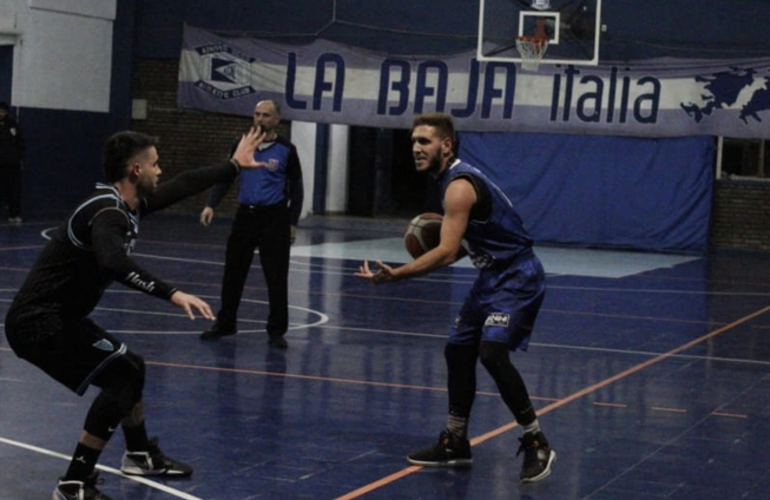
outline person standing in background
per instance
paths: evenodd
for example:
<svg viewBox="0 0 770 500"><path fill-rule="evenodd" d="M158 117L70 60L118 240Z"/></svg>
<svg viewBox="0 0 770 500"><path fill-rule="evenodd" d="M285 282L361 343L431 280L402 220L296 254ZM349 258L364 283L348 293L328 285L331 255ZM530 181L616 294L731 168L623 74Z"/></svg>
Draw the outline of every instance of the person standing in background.
<svg viewBox="0 0 770 500"><path fill-rule="evenodd" d="M215 325L200 335L201 340L214 340L237 333L237 313L248 274L257 248L268 290L269 310L266 328L269 346L285 349L288 345L284 337L288 327L288 279L290 247L294 240L304 198L301 164L295 146L276 132L281 119L279 105L273 100L262 100L255 105L252 125L260 128L267 135L254 156L256 161L264 163L267 167L242 173L239 177L238 207L226 248L225 266L221 294L221 304ZM211 223L215 209L225 196L231 185L232 181L215 185L209 192L208 200L200 215L200 223L206 227Z"/></svg>
<svg viewBox="0 0 770 500"><path fill-rule="evenodd" d="M8 222L19 225L22 221L21 215L22 163L24 152L24 142L21 130L17 122L9 116L9 106L7 102L0 102L0 184L2 191L2 198L8 209Z"/></svg>

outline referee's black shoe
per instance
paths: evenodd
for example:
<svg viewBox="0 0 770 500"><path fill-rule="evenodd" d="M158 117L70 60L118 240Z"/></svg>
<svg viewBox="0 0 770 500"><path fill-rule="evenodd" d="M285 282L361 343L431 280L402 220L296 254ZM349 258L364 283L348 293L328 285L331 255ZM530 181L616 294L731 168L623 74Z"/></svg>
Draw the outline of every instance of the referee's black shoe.
<svg viewBox="0 0 770 500"><path fill-rule="evenodd" d="M222 337L227 336L235 335L237 332L236 328L227 329L220 326L219 324L215 323L211 328L203 332L199 337L202 340L217 340Z"/></svg>
<svg viewBox="0 0 770 500"><path fill-rule="evenodd" d="M281 334L269 334L268 343L269 346L274 347L281 349L285 349L288 348L288 344L283 335Z"/></svg>

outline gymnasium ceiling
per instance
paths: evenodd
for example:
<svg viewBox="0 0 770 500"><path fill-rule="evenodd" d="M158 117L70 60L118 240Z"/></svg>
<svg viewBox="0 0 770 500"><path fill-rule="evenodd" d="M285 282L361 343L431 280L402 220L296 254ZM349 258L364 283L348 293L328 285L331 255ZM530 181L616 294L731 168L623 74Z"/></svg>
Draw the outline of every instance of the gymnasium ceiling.
<svg viewBox="0 0 770 500"><path fill-rule="evenodd" d="M176 58L179 54L184 23L224 34L239 35L292 43L307 43L318 37L392 55L440 55L475 49L479 20L479 0L441 0L432 2L409 0L218 0L121 0L135 2L136 56L156 58ZM770 14L770 0L603 0L602 23L607 27L601 38L600 59L608 61L627 61L654 57L713 58L735 59L770 56L770 30L767 25ZM515 4L525 0L509 0Z"/></svg>

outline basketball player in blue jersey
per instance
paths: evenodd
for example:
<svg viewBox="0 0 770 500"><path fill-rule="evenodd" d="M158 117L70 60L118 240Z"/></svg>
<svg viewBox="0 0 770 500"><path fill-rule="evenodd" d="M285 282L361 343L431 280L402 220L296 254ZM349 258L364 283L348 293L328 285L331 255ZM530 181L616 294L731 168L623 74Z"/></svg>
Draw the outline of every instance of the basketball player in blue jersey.
<svg viewBox="0 0 770 500"><path fill-rule="evenodd" d="M266 168L245 172L239 177L238 206L225 252L225 268L222 281L221 304L215 325L200 335L201 340L214 340L237 333L237 314L246 280L257 248L268 291L269 309L266 327L269 345L281 349L289 347L284 337L289 325L288 300L288 276L290 260L290 246L296 234L296 226L300 217L304 196L301 165L295 146L276 132L281 119L279 106L275 101L265 100L256 103L252 122L266 133L266 138L255 153L255 160L265 164ZM215 209L224 197L233 180L216 185L210 190L206 205L200 215L200 223L206 227L211 223Z"/></svg>
<svg viewBox="0 0 770 500"><path fill-rule="evenodd" d="M519 450L525 454L519 480L534 483L549 475L556 455L541 429L524 381L510 359L510 351L518 349L526 350L545 291L545 274L541 263L532 250L532 240L508 197L479 170L455 157L457 143L453 121L449 114L435 113L415 117L411 134L413 155L417 170L432 175L441 187L444 212L439 245L411 262L395 269L378 260L376 273L364 262L355 275L376 284L389 283L422 275L451 264L467 252L480 272L456 319L445 348L448 376L449 409L446 428L435 445L408 455L409 463L424 466L464 467L473 464L468 434L468 425L476 391L476 365L479 360L495 381L503 400L523 430Z"/></svg>
<svg viewBox="0 0 770 500"><path fill-rule="evenodd" d="M54 379L81 396L93 385L101 389L88 411L80 437L68 469L54 490L53 500L111 500L96 488L97 480L96 464L103 449L117 427L122 427L126 445L120 470L128 475L183 477L193 473L189 466L166 456L160 449L156 438L148 438L145 426L143 396L145 365L143 358L88 318L107 288L113 281L169 302L183 310L191 320L195 313L213 321L213 312L206 302L158 279L140 266L130 256L143 217L203 190L250 167L261 167L253 159L254 152L264 138L263 132L253 129L243 136L231 159L219 165L186 171L165 183L157 184L161 173L155 137L131 131L120 132L108 138L104 150L104 170L106 182L97 184L95 191L76 207L45 246L15 297L6 315L5 330L9 345L18 356L37 366Z"/></svg>

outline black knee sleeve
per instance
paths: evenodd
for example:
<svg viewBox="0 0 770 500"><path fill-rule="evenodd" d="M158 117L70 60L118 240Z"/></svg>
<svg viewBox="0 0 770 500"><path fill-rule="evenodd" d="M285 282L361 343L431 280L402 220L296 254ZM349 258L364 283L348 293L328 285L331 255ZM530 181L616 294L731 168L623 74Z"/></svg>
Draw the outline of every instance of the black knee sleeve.
<svg viewBox="0 0 770 500"><path fill-rule="evenodd" d="M495 342L482 342L479 351L479 357L482 364L494 379L504 401L514 415L519 424L526 425L535 420L536 415L523 380L519 372L511 362L509 348L506 344Z"/></svg>
<svg viewBox="0 0 770 500"><path fill-rule="evenodd" d="M510 358L510 348L505 344L497 342L482 342L479 351L480 360L484 367L489 371L492 376L496 379L495 374L506 370L507 365L513 368Z"/></svg>
<svg viewBox="0 0 770 500"><path fill-rule="evenodd" d="M128 415L137 403L141 402L145 378L145 365L143 359L139 356L128 351L125 356L120 356L107 366L94 381L94 385L103 389L95 399L87 415L84 427L85 431L103 440L108 440L123 418Z"/></svg>
<svg viewBox="0 0 770 500"><path fill-rule="evenodd" d="M448 372L447 384L449 399L449 414L465 418L469 417L475 397L476 387L476 364L478 357L478 345L463 345L447 344L444 351Z"/></svg>

